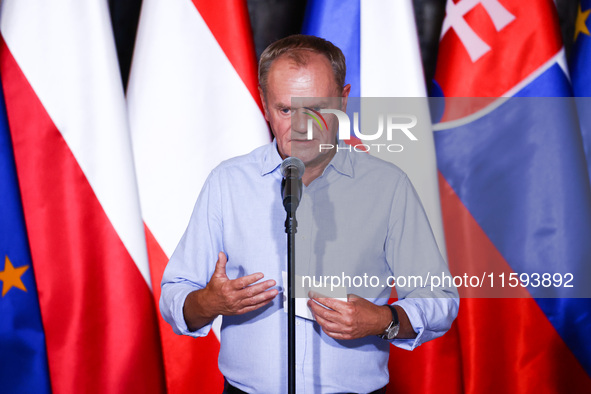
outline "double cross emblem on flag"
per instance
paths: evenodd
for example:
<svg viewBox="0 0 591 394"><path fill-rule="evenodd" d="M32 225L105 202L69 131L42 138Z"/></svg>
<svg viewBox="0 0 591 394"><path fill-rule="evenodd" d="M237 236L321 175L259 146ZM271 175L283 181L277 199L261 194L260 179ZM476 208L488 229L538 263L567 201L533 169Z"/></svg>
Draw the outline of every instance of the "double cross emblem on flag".
<svg viewBox="0 0 591 394"><path fill-rule="evenodd" d="M445 35L449 29L453 29L466 49L472 61L475 62L482 56L492 49L472 28L463 17L477 6L481 4L491 19L497 32L499 32L515 19L515 16L500 4L498 0L463 0L456 3L448 0L446 10L446 16L443 22L441 38Z"/></svg>

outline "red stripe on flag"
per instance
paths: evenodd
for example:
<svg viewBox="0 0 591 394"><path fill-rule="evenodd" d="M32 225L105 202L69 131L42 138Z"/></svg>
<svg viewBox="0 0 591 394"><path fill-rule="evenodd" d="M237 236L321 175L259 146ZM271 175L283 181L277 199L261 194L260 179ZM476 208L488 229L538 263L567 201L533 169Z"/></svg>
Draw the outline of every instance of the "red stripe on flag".
<svg viewBox="0 0 591 394"><path fill-rule="evenodd" d="M211 31L220 46L248 89L261 110L262 106L258 89L258 75L257 64L248 11L246 1L226 0L211 1L207 0L191 0Z"/></svg>
<svg viewBox="0 0 591 394"><path fill-rule="evenodd" d="M401 394L405 393L412 394L421 393L426 394L430 393L437 394L454 394L463 392L462 369L462 361L459 355L460 350L459 335L455 321L448 332L442 337L428 342L410 352L391 345L389 362L390 380L387 389L387 394Z"/></svg>
<svg viewBox="0 0 591 394"><path fill-rule="evenodd" d="M591 387L591 380L533 298L463 298L460 303L460 310L456 321L460 337L461 354L455 354L462 359L465 392L469 393L528 392L575 392L581 387ZM503 271L510 270L508 265L443 176L439 175L443 218L451 275L462 275L470 266L485 264L490 268Z"/></svg>
<svg viewBox="0 0 591 394"><path fill-rule="evenodd" d="M176 335L169 324L158 313L161 336L163 346L164 364L166 372L168 392L177 394L202 392L207 393L218 393L223 391L223 377L217 366L217 360L220 346L217 338L212 331L207 337L197 339L185 336ZM158 305L161 292L160 285L168 259L166 255L147 226L145 226L146 237L151 270L151 278L153 285L153 292L156 304Z"/></svg>
<svg viewBox="0 0 591 394"><path fill-rule="evenodd" d="M72 153L6 46L3 40L0 44L0 65L10 128L13 140L18 174L39 295L41 311L46 338L52 388L55 393L129 393L133 392L158 393L164 391L164 379L156 317L149 289L128 252L115 231Z"/></svg>

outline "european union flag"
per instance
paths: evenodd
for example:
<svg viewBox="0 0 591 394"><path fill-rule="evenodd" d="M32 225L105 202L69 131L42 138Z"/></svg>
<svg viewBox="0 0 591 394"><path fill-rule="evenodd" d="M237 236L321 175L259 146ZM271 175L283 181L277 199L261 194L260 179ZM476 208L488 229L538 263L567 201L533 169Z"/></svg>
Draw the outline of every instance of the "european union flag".
<svg viewBox="0 0 591 394"><path fill-rule="evenodd" d="M3 95L0 88L0 270L0 393L40 393L51 392L44 332L42 324L37 292L18 185L11 139L8 127Z"/></svg>
<svg viewBox="0 0 591 394"><path fill-rule="evenodd" d="M591 94L591 33L590 29L591 23L591 0L581 0L578 10L575 26L574 42L570 62L570 67L573 89L575 96L584 98L577 99L577 104L579 111L579 118L587 162L587 168L591 177L591 113L589 110L589 106Z"/></svg>

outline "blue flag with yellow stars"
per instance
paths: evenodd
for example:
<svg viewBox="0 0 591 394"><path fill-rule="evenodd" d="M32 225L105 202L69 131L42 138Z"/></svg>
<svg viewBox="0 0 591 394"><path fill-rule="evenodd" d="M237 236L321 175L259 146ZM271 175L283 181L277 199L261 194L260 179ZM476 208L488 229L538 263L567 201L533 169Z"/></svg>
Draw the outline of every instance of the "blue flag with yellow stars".
<svg viewBox="0 0 591 394"><path fill-rule="evenodd" d="M574 95L578 97L577 103L586 157L588 170L591 178L591 15L591 0L581 0L579 4L575 26L574 41L570 61L570 69Z"/></svg>
<svg viewBox="0 0 591 394"><path fill-rule="evenodd" d="M42 393L51 392L44 332L42 324L37 292L18 185L11 139L7 123L3 94L0 88L0 393Z"/></svg>

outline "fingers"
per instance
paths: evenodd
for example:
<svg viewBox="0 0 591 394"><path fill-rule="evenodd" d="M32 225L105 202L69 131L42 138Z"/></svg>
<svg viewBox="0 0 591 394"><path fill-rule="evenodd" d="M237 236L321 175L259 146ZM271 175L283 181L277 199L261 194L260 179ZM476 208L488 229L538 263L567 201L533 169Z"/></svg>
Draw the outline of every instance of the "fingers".
<svg viewBox="0 0 591 394"><path fill-rule="evenodd" d="M347 295L347 298L348 302L355 302L355 300L360 299L362 299L363 298L358 296L358 295L350 293L350 294Z"/></svg>
<svg viewBox="0 0 591 394"><path fill-rule="evenodd" d="M363 303L368 301L354 295L348 296L349 302L342 301L337 299L322 297L311 292L310 296L312 297L308 302L308 306L314 315L317 322L326 334L335 339L352 339L362 337L366 335L365 322L370 316L363 313L360 316L360 308L359 303ZM331 309L324 308L325 306ZM321 306L317 302L322 304Z"/></svg>
<svg viewBox="0 0 591 394"><path fill-rule="evenodd" d="M263 278L265 276L259 272L235 279L236 280L231 281L232 286L235 290L239 290L253 284ZM219 278L227 279L226 269L227 263L227 257L224 252L219 252L218 257L213 275ZM268 286L270 287L274 285Z"/></svg>
<svg viewBox="0 0 591 394"><path fill-rule="evenodd" d="M226 271L227 258L224 252L219 252L218 257L213 275L227 278Z"/></svg>
<svg viewBox="0 0 591 394"><path fill-rule="evenodd" d="M270 298L272 299L269 299L260 303L255 304L241 309L239 314L241 314L253 311L262 307L270 303L271 302L273 297Z"/></svg>
<svg viewBox="0 0 591 394"><path fill-rule="evenodd" d="M350 335L342 332L343 328L341 325L325 319L319 315L315 315L316 320L320 325L323 331L328 335L333 338L338 339L353 339Z"/></svg>
<svg viewBox="0 0 591 394"><path fill-rule="evenodd" d="M269 303L276 297L278 293L278 289L272 289L270 290L266 290L259 292L252 296L247 298L242 299L240 305L240 309L236 312L239 314L245 313L250 311L255 310Z"/></svg>
<svg viewBox="0 0 591 394"><path fill-rule="evenodd" d="M333 310L328 309L322 306L317 304L314 300L308 300L308 306L314 315L316 317L320 317L324 320L335 322L339 322L340 318L340 314Z"/></svg>
<svg viewBox="0 0 591 394"><path fill-rule="evenodd" d="M263 273L257 272L259 273L255 273L241 277L231 281L232 287L235 290L240 290L252 285L264 277ZM270 286L268 287L274 286L274 284Z"/></svg>
<svg viewBox="0 0 591 394"><path fill-rule="evenodd" d="M310 292L309 295L310 298L324 305L329 308L339 312L348 306L347 302L339 300L334 298L324 297L319 294L314 292Z"/></svg>
<svg viewBox="0 0 591 394"><path fill-rule="evenodd" d="M230 310L228 314L243 314L257 309L267 304L272 301L274 297L276 297L278 293L277 289L268 289L276 284L274 280L269 280L262 283L248 287L238 291L234 291L234 296L236 300L235 306Z"/></svg>
<svg viewBox="0 0 591 394"><path fill-rule="evenodd" d="M311 298L308 302L308 306L316 318L320 317L324 321L332 322L340 326L349 324L348 313L351 306L346 302L336 299L326 297L322 297L317 293L311 291L309 295ZM321 306L317 303L323 304Z"/></svg>
<svg viewBox="0 0 591 394"><path fill-rule="evenodd" d="M314 316L316 321L327 335L335 339L355 339L354 329L350 324L344 323L342 318L343 316L333 311L328 310L312 301L309 301L310 308L313 309Z"/></svg>
<svg viewBox="0 0 591 394"><path fill-rule="evenodd" d="M232 280L229 279L226 272L227 262L227 257L224 252L219 252L213 276L207 286L216 301L218 314L229 315L242 314L259 308L269 303L278 293L278 289L270 289L277 284L274 280L268 280L258 283L264 276L262 273L255 273Z"/></svg>
<svg viewBox="0 0 591 394"><path fill-rule="evenodd" d="M270 279L266 281L238 289L238 292L241 298L245 298L243 299L254 297L272 287L276 284L275 280Z"/></svg>
<svg viewBox="0 0 591 394"><path fill-rule="evenodd" d="M252 274L232 280L228 284L230 289L230 293L225 293L235 300L235 307L234 314L241 314L260 308L270 302L278 293L278 289L272 289L276 284L275 280L270 279L260 283L255 283L263 277L262 273Z"/></svg>

